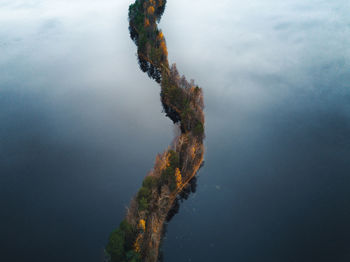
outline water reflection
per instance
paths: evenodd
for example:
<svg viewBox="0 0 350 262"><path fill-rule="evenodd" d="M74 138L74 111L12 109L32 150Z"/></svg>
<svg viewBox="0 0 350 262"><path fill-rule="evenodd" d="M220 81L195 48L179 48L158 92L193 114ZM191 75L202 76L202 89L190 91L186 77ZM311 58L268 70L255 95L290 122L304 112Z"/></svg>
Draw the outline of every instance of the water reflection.
<svg viewBox="0 0 350 262"><path fill-rule="evenodd" d="M165 261L218 261L325 261L350 262L349 193L350 118L349 31L349 1L292 0L282 1L202 1L169 0L161 25L166 36L170 59L189 77L195 78L204 89L206 109L206 165L202 170L196 193L182 203L180 211L169 224L167 238L163 246ZM111 228L115 228L124 216L124 209L141 184L145 172L152 166L155 154L164 150L172 138L170 121L160 113L159 87L139 70L135 58L135 48L128 36L127 8L131 1L16 1L0 2L1 39L0 72L0 203L3 209L0 226L1 261L24 261L30 258L53 261L98 261Z"/></svg>
<svg viewBox="0 0 350 262"><path fill-rule="evenodd" d="M347 189L350 184L349 170L350 140L349 46L349 20L344 11L350 7L346 1L331 2L317 1L306 2L300 1L252 1L248 3L235 1L179 1L168 3L162 27L167 35L169 55L187 75L194 77L204 89L206 109L206 141L207 145L206 166L201 172L201 181L198 185L198 197L192 197L182 204L181 211L168 226L168 235L163 247L166 261L303 261L349 261L350 229L348 224L350 195Z"/></svg>
<svg viewBox="0 0 350 262"><path fill-rule="evenodd" d="M44 1L1 1L0 6L1 33L0 78L0 203L2 210L0 229L1 261L21 261L38 259L44 261L102 261L104 248L111 228L115 228L125 213L125 208L140 185L146 172L153 164L155 155L165 149L172 137L172 124L161 113L158 86L141 73L135 61L135 49L128 36L127 9L130 1Z"/></svg>
<svg viewBox="0 0 350 262"><path fill-rule="evenodd" d="M198 175L194 177L193 177L188 184L183 190L177 197L173 204L172 208L169 212L167 217L167 221L164 225L162 238L165 239L167 238L167 228L169 223L170 223L174 216L176 216L180 211L181 204L190 197L191 194L195 194L196 192L197 187ZM164 250L161 243L161 245L159 253L159 262L161 262L165 261ZM204 165L204 161L202 166L203 167Z"/></svg>

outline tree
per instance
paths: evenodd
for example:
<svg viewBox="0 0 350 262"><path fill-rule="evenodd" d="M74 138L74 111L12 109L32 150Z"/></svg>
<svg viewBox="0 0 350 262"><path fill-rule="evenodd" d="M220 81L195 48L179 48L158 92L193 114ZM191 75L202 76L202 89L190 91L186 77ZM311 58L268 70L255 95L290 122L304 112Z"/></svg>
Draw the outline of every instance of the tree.
<svg viewBox="0 0 350 262"><path fill-rule="evenodd" d="M132 250L134 241L135 241L136 236L136 232L132 226L133 225L129 224L126 220L123 220L120 224L119 228L116 229L110 234L109 241L106 247L106 251L107 251L111 258L111 262L125 262L125 257L128 250Z"/></svg>
<svg viewBox="0 0 350 262"><path fill-rule="evenodd" d="M180 188L182 185L182 176L180 172L179 168L176 168L175 173L175 177L177 188Z"/></svg>
<svg viewBox="0 0 350 262"><path fill-rule="evenodd" d="M138 207L140 211L144 211L148 209L148 204L147 200L143 197L140 199L139 199L138 203Z"/></svg>
<svg viewBox="0 0 350 262"><path fill-rule="evenodd" d="M119 228L118 228L111 233L108 244L106 248L106 251L110 254L112 262L122 262L125 254L124 243L124 238L125 236L123 231Z"/></svg>
<svg viewBox="0 0 350 262"><path fill-rule="evenodd" d="M169 150L169 155L168 159L170 166L174 168L174 169L179 166L179 158L178 153L173 150Z"/></svg>
<svg viewBox="0 0 350 262"><path fill-rule="evenodd" d="M145 18L145 21L144 26L147 27L150 25L150 22L148 18Z"/></svg>
<svg viewBox="0 0 350 262"><path fill-rule="evenodd" d="M142 186L146 188L150 189L154 188L157 184L157 178L152 176L147 176L144 180Z"/></svg>
<svg viewBox="0 0 350 262"><path fill-rule="evenodd" d="M132 248L133 243L135 239L135 229L131 226L133 225L129 224L126 220L124 220L120 223L120 227L119 227L124 233L124 246L126 250L128 250Z"/></svg>
<svg viewBox="0 0 350 262"><path fill-rule="evenodd" d="M138 225L141 230L144 231L146 230L146 223L144 219L140 219L139 224L140 225Z"/></svg>
<svg viewBox="0 0 350 262"><path fill-rule="evenodd" d="M149 6L147 10L147 12L149 15L153 15L155 10L153 6Z"/></svg>
<svg viewBox="0 0 350 262"><path fill-rule="evenodd" d="M149 188L142 186L139 191L137 197L139 199L144 198L148 200L151 194L151 192Z"/></svg>
<svg viewBox="0 0 350 262"><path fill-rule="evenodd" d="M141 262L141 255L133 250L131 250L127 252L126 257L127 261L130 262Z"/></svg>

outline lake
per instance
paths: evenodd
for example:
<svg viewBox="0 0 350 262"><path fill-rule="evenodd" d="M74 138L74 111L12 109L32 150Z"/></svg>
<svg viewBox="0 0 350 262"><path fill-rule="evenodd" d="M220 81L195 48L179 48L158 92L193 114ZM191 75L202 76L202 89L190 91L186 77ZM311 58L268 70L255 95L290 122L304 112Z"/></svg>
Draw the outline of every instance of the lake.
<svg viewBox="0 0 350 262"><path fill-rule="evenodd" d="M179 213L169 222L163 248L164 262L182 261L297 262L321 261L348 262L350 258L350 86L350 19L348 15L350 4L346 1L327 2L319 0L251 1L244 2L223 0L217 3L207 0L169 1L160 25L167 40L170 62L176 62L179 71L189 79L193 78L203 88L206 107L206 147L205 164L198 177L196 192L181 204ZM0 261L103 261L103 250L109 234L122 220L130 200L153 165L156 154L166 149L175 132L171 121L163 115L159 95L160 87L138 68L135 47L129 37L127 15L129 1L16 0L0 2L0 122L0 200L2 211L0 222Z"/></svg>

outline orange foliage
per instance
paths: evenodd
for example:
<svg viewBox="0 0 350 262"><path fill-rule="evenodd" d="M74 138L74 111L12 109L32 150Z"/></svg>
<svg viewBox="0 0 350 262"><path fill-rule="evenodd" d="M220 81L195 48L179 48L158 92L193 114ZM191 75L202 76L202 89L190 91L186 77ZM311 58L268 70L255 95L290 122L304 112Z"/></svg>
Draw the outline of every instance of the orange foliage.
<svg viewBox="0 0 350 262"><path fill-rule="evenodd" d="M156 176L160 176L161 172L167 167L169 162L168 159L169 157L168 152L165 152L161 155L157 155L155 163L154 168L153 174Z"/></svg>
<svg viewBox="0 0 350 262"><path fill-rule="evenodd" d="M134 245L134 250L139 253L141 250L140 246L140 242L142 237L142 234L139 234L136 239Z"/></svg>
<svg viewBox="0 0 350 262"><path fill-rule="evenodd" d="M139 228L143 230L144 232L146 228L146 223L144 219L140 219L139 224Z"/></svg>
<svg viewBox="0 0 350 262"><path fill-rule="evenodd" d="M179 168L176 168L175 172L175 176L177 187L178 188L180 188L182 185L182 176L180 172Z"/></svg>
<svg viewBox="0 0 350 262"><path fill-rule="evenodd" d="M192 153L191 151L192 158L195 158L196 148L194 145L192 148Z"/></svg>
<svg viewBox="0 0 350 262"><path fill-rule="evenodd" d="M161 48L165 56L168 56L168 53L167 48L165 42L166 41L162 41L160 44L160 48Z"/></svg>
<svg viewBox="0 0 350 262"><path fill-rule="evenodd" d="M147 10L148 14L153 15L155 10L153 6L150 6L150 8L149 6Z"/></svg>
<svg viewBox="0 0 350 262"><path fill-rule="evenodd" d="M148 27L150 24L149 19L147 17L145 20L145 27Z"/></svg>
<svg viewBox="0 0 350 262"><path fill-rule="evenodd" d="M169 151L168 151L166 155L166 164L165 162L166 167L170 167L170 157L171 155Z"/></svg>

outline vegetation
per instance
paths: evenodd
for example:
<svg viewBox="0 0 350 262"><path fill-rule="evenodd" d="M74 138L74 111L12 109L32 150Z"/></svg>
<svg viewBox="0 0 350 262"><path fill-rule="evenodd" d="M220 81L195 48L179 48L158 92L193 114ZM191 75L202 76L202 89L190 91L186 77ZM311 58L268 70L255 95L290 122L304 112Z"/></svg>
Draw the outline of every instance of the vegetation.
<svg viewBox="0 0 350 262"><path fill-rule="evenodd" d="M157 178L156 178L152 176L147 176L144 180L142 186L147 188L150 189L154 188L157 184L158 183Z"/></svg>
<svg viewBox="0 0 350 262"><path fill-rule="evenodd" d="M116 229L110 234L109 241L106 247L106 250L110 256L111 262L141 262L141 258L139 254L133 251L133 244L135 240L136 236L136 231L127 221L123 220L120 224L119 228Z"/></svg>
<svg viewBox="0 0 350 262"><path fill-rule="evenodd" d="M201 90L198 86L194 86L187 82L184 77L180 77L175 65L169 68L167 57L168 54L165 40L162 32L158 30L156 23L160 20L161 15L163 14L166 3L166 0L138 0L129 7L130 35L138 48L138 56L140 68L152 78L161 84L161 96L164 109L168 116L176 123L181 121L181 129L183 133L191 132L201 140L204 136L202 105L196 101L201 97Z"/></svg>
<svg viewBox="0 0 350 262"><path fill-rule="evenodd" d="M156 227L162 226L158 219L154 219L158 214L160 206L170 204L161 210L171 209L172 203L165 203L170 196L174 199L184 185L184 181L188 180L198 169L203 158L203 150L196 150L202 148L204 136L204 122L202 89L195 85L192 79L189 83L184 76L180 76L175 64L169 67L167 46L162 32L158 29L157 24L165 10L166 0L137 0L129 6L129 29L131 38L137 46L137 52L139 65L142 71L161 85L161 99L165 113L174 123L179 123L182 140L177 139L175 149L169 149L157 159L154 170L144 180L141 187L133 200L126 219L110 235L106 250L110 257L110 262L125 262L156 261L157 250L149 251L148 255L154 258L147 257L147 251L145 247L146 240L155 239L153 235L159 232Z"/></svg>
<svg viewBox="0 0 350 262"><path fill-rule="evenodd" d="M110 257L111 262L119 262L140 261L140 256L139 252L135 252L135 249L139 249L139 243L137 243L137 248L135 248L135 243L139 241L136 239L146 231L146 222L144 219L140 219L137 227L134 227L125 220L121 222L120 226L115 230L110 235L106 250ZM179 155L175 150L169 150L166 155L166 168L163 170L159 179L153 176L147 176L144 180L136 196L136 200L138 211L148 213L150 210L150 203L152 200L152 191L156 190L160 187L165 186L169 187L170 191L174 191L181 183L181 175L179 169L180 166Z"/></svg>
<svg viewBox="0 0 350 262"><path fill-rule="evenodd" d="M167 185L172 193L177 187L177 183L176 179L175 172L179 167L179 157L178 153L173 150L169 150L168 153L168 162L166 168L162 171L158 186L162 186Z"/></svg>
<svg viewBox="0 0 350 262"><path fill-rule="evenodd" d="M149 201L151 200L151 190L149 188L142 186L139 191L137 195L137 200L139 211L143 211L147 210L149 205Z"/></svg>
<svg viewBox="0 0 350 262"><path fill-rule="evenodd" d="M148 73L148 75L159 83L161 82L161 64L167 64L167 53L165 41L162 33L157 29L156 22L159 21L164 11L166 2L165 0L136 0L136 2L129 7L129 25L130 35L132 39L138 47L138 57L141 70Z"/></svg>

